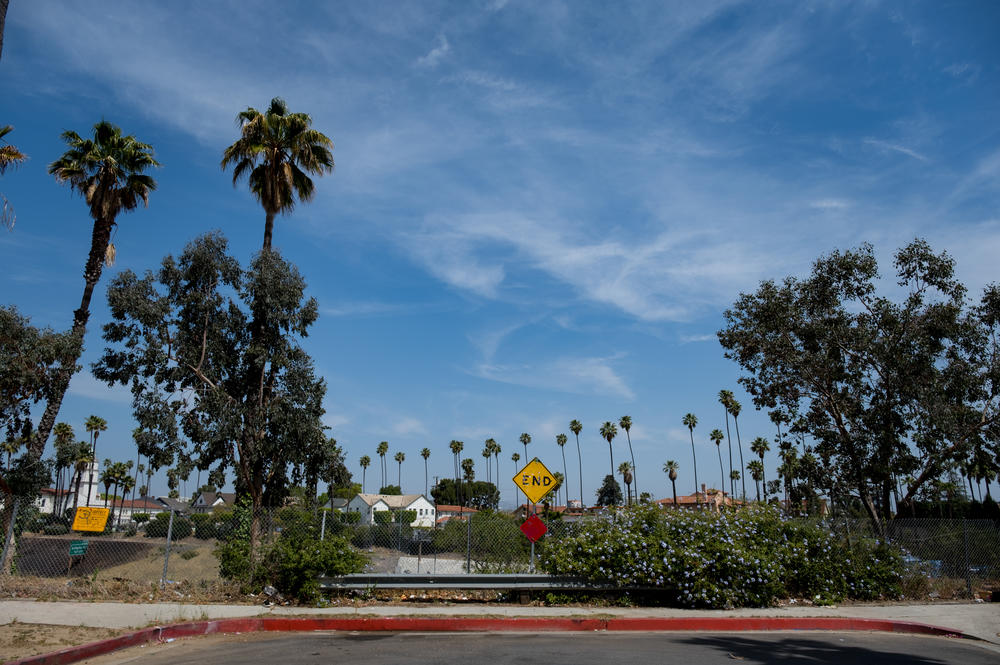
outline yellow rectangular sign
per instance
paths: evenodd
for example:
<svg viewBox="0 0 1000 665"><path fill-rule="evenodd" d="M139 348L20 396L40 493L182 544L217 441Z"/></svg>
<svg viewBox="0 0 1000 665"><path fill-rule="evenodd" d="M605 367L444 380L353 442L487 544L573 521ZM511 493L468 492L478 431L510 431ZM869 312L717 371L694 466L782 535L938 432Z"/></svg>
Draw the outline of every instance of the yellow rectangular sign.
<svg viewBox="0 0 1000 665"><path fill-rule="evenodd" d="M110 512L110 508L90 507L78 507L72 526L72 530L79 531L104 532Z"/></svg>
<svg viewBox="0 0 1000 665"><path fill-rule="evenodd" d="M536 503L555 487L555 479L542 462L535 458L512 478L515 484L527 497L532 503Z"/></svg>

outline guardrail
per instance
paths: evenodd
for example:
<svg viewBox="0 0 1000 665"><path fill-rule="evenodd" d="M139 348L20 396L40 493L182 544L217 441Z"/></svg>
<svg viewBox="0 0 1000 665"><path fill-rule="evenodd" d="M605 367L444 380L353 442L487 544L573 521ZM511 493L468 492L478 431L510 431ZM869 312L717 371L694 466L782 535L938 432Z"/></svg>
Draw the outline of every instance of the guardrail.
<svg viewBox="0 0 1000 665"><path fill-rule="evenodd" d="M354 574L342 576L320 578L320 588L335 590L365 590L374 588L389 589L440 589L463 590L511 590L515 591L552 590L564 591L573 590L641 590L637 587L628 589L607 585L596 585L581 578L551 576L540 574L452 574L434 575L377 573L379 574Z"/></svg>

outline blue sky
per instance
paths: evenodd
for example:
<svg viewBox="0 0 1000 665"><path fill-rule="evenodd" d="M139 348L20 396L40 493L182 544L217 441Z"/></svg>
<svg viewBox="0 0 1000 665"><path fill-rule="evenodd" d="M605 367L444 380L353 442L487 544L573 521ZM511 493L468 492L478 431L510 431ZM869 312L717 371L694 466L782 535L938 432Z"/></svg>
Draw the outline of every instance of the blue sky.
<svg viewBox="0 0 1000 665"><path fill-rule="evenodd" d="M483 477L482 441L491 436L501 444L503 502L514 503L512 454L521 431L533 434L529 451L556 471L563 467L554 438L572 418L581 419L585 499L589 504L608 466L608 449L596 431L602 422L630 414L639 488L666 497L665 459L681 462L678 491L692 491L691 450L681 416L696 413L699 479L718 485L716 454L706 435L725 421L715 394L727 387L743 402L742 440L774 433L765 415L755 412L715 339L727 304L765 278L804 273L819 254L869 241L883 258L918 234L957 258L959 275L974 292L995 278L1000 235L1000 6L989 2L616 3L491 1L443 3L73 2L11 2L0 69L0 122L31 161L0 179L0 188L18 211L15 231L0 234L2 302L16 305L37 324L67 329L79 300L91 225L84 203L46 174L46 166L63 152L62 130L85 132L102 117L154 146L161 164L149 207L118 219L118 264L106 271L94 303L85 359L92 362L102 346L98 329L108 318L104 289L114 271L150 269L202 231L221 229L244 262L260 246L264 213L219 167L222 149L237 138L236 112L280 96L335 141L336 171L318 181L316 199L276 222L274 245L301 269L323 312L307 344L328 384L326 419L359 481L358 458L384 440L405 453L403 491L423 492L422 446L431 448L430 476L451 474L450 439L462 439ZM85 372L75 377L59 418L79 428L91 412L110 421L98 454L123 459L132 454L129 394L102 386ZM626 459L627 445L615 439L615 464ZM569 493L579 494L577 473L570 471ZM566 462L577 464L572 436ZM162 473L152 490L165 494Z"/></svg>

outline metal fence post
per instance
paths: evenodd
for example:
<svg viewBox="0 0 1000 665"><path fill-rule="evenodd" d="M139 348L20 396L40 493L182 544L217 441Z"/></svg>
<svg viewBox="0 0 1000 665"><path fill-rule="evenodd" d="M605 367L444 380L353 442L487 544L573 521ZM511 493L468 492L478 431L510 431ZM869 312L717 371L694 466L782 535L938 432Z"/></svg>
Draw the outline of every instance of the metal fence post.
<svg viewBox="0 0 1000 665"><path fill-rule="evenodd" d="M467 547L466 568L466 572L471 574L471 512L467 519Z"/></svg>
<svg viewBox="0 0 1000 665"><path fill-rule="evenodd" d="M965 565L967 592L970 599L972 598L971 569L970 563L968 530L967 525L967 521L963 516L962 521L963 536L964 552L964 563Z"/></svg>
<svg viewBox="0 0 1000 665"><path fill-rule="evenodd" d="M171 508L166 539L165 553L164 560L163 571L161 579L161 589L165 588L168 571L168 566L172 537L172 527L174 519L174 512Z"/></svg>
<svg viewBox="0 0 1000 665"><path fill-rule="evenodd" d="M324 510L322 514L321 530L320 539L322 542L325 538L325 528L327 516L327 512Z"/></svg>
<svg viewBox="0 0 1000 665"><path fill-rule="evenodd" d="M20 496L14 496L13 499L10 520L5 536L3 551L0 557L0 573L6 574L9 568L8 563L8 557L12 548L15 524L19 507Z"/></svg>

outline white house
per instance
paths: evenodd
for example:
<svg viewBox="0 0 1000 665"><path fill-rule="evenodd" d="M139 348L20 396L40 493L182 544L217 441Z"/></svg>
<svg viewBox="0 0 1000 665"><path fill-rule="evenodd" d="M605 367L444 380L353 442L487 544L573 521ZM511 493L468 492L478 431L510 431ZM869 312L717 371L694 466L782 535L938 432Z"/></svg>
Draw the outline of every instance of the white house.
<svg viewBox="0 0 1000 665"><path fill-rule="evenodd" d="M412 510L416 512L416 518L409 525L413 527L434 527L436 513L434 505L421 494L395 495L372 494L357 494L348 504L346 511L360 513L360 524L375 524L375 512L386 511Z"/></svg>
<svg viewBox="0 0 1000 665"><path fill-rule="evenodd" d="M190 510L195 513L208 513L217 508L230 508L235 506L236 502L236 493L221 492L209 493L202 492L198 494L190 505Z"/></svg>

